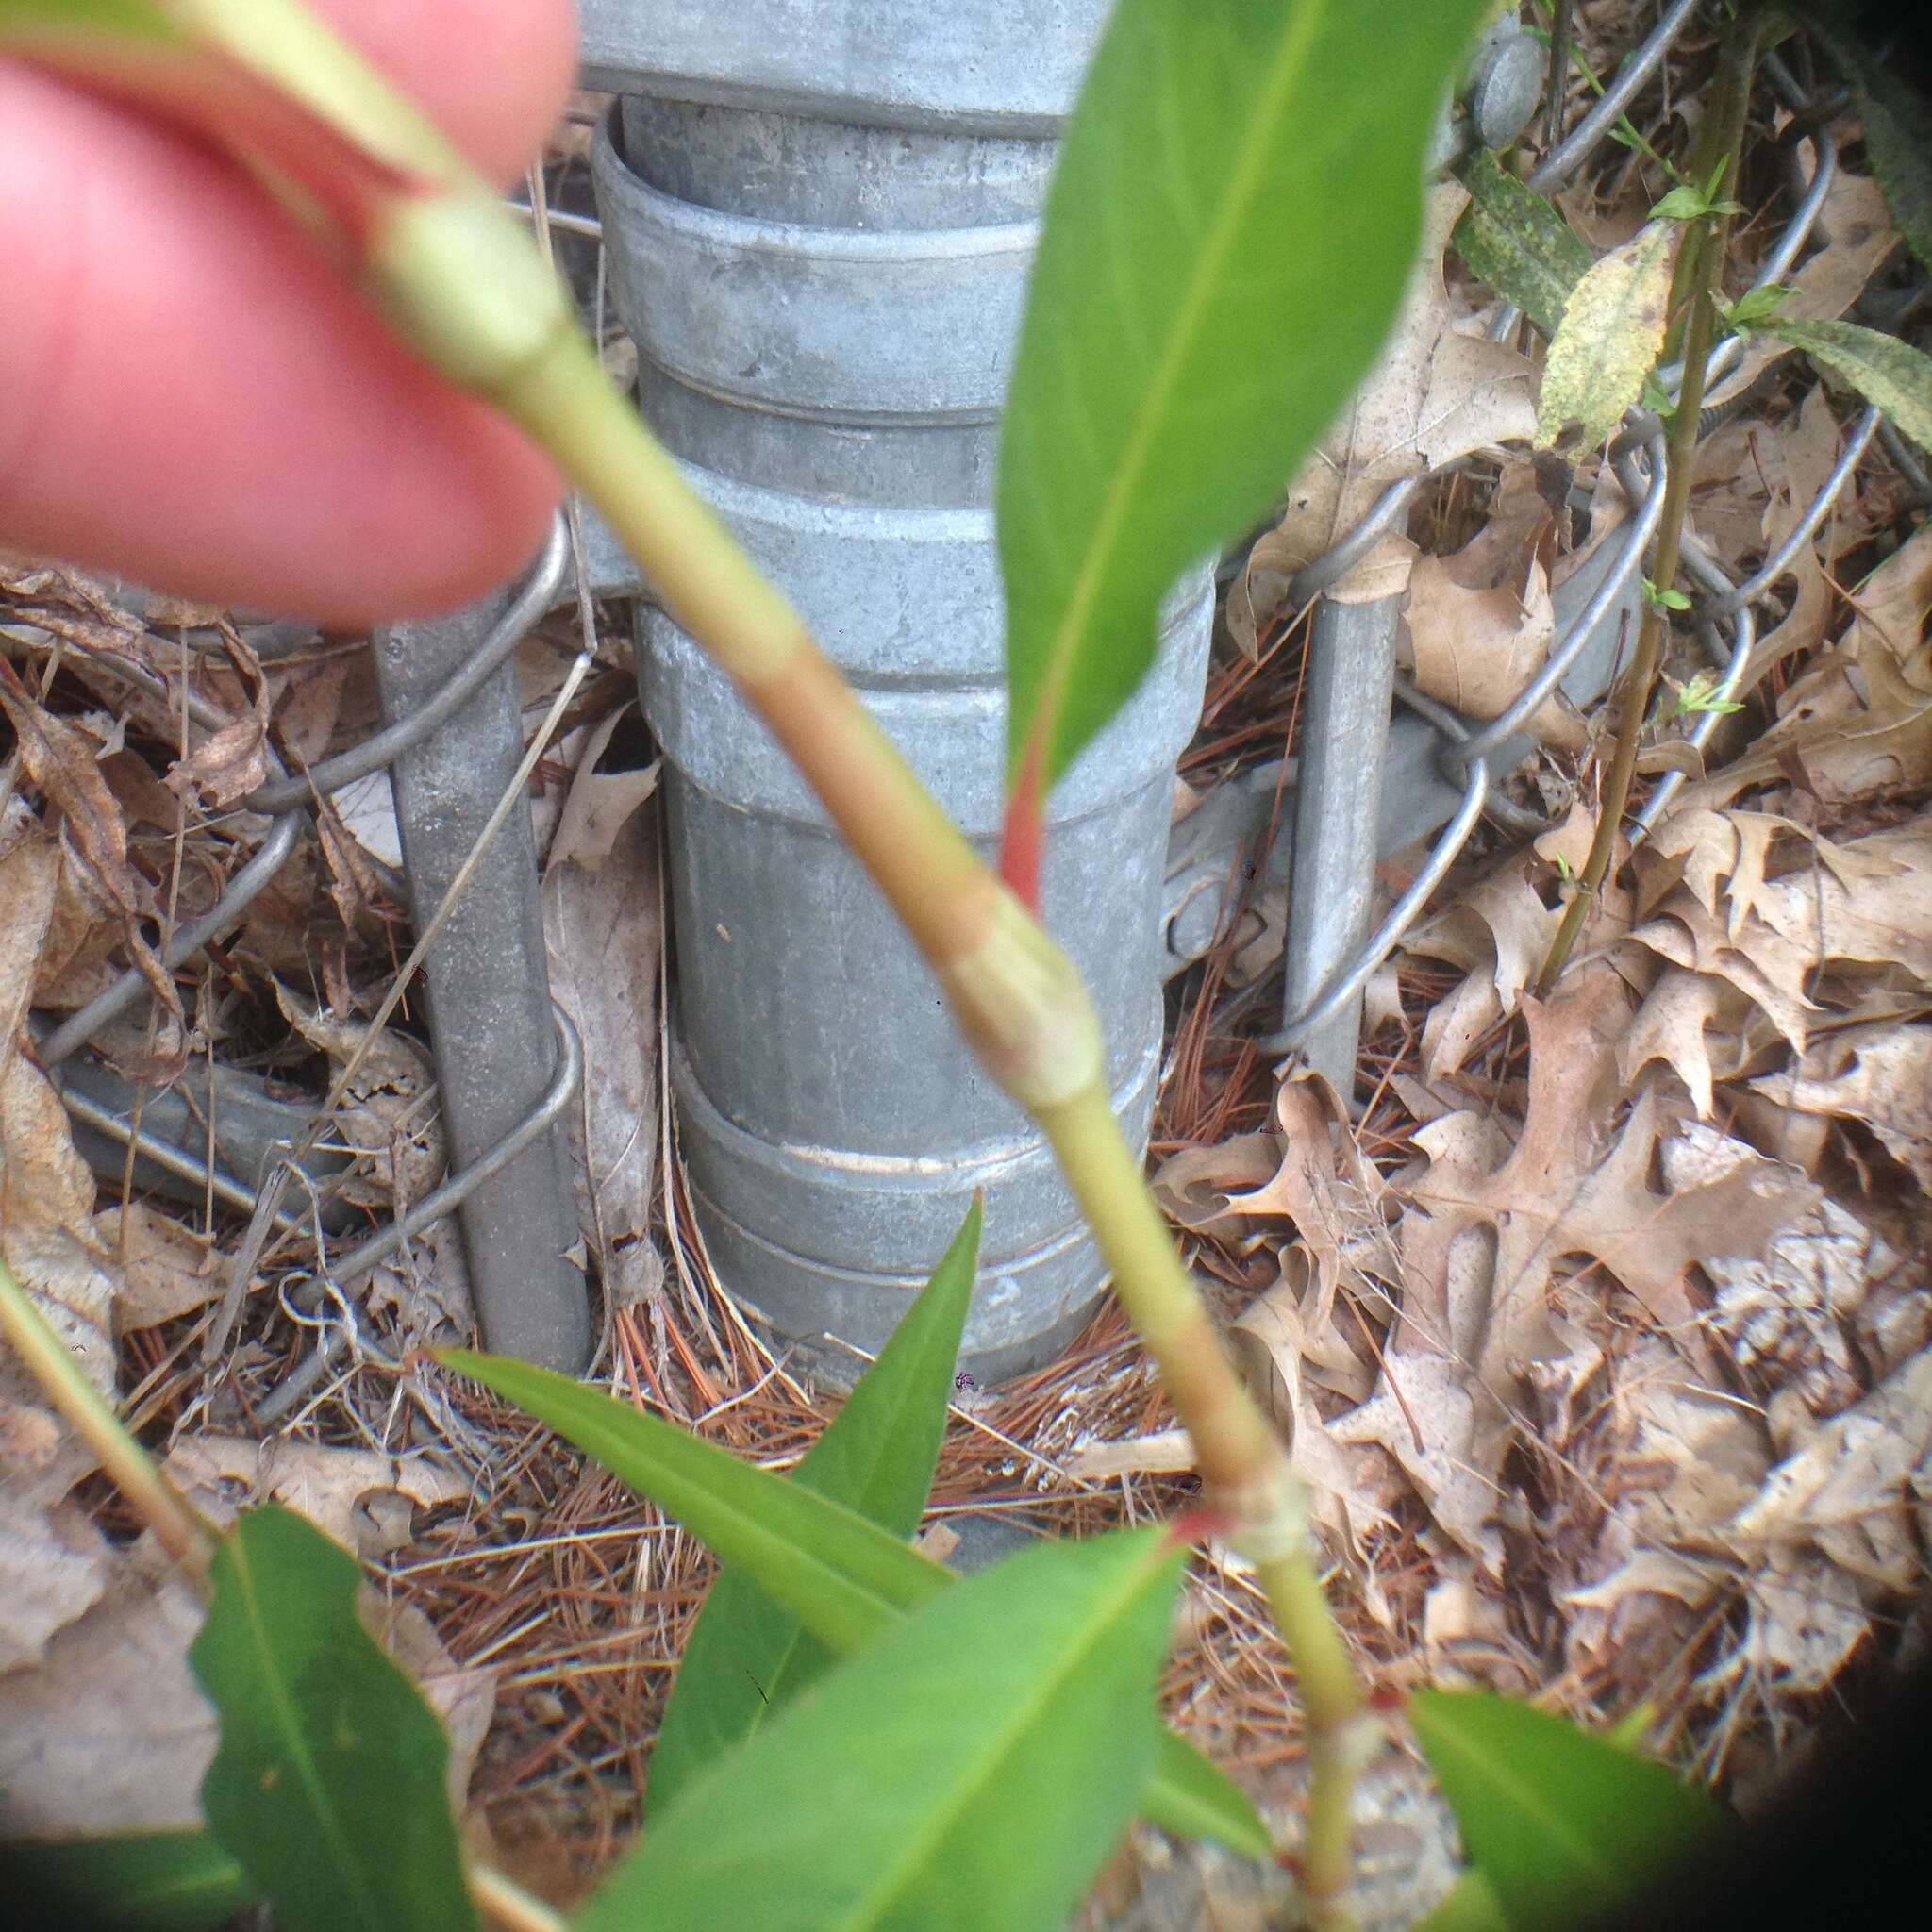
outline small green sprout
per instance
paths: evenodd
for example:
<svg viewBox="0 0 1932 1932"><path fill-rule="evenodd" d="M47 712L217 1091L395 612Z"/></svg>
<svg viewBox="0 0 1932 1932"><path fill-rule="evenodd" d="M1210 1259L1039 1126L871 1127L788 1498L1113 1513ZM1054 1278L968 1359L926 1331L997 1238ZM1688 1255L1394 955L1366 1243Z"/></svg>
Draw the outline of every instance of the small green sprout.
<svg viewBox="0 0 1932 1932"><path fill-rule="evenodd" d="M1682 182L1668 192L1652 208L1653 219L1685 222L1723 215L1734 215L1745 212L1742 204L1733 199L1719 199L1718 195L1728 162L1727 158L1720 161L1712 173L1707 185L1702 188L1691 182Z"/></svg>
<svg viewBox="0 0 1932 1932"><path fill-rule="evenodd" d="M1736 303L1720 308L1727 325L1734 331L1744 333L1772 320L1790 296L1791 291L1774 283L1747 291Z"/></svg>
<svg viewBox="0 0 1932 1932"><path fill-rule="evenodd" d="M1660 587L1646 576L1641 579L1641 589L1644 601L1651 608L1660 611L1683 611L1690 608L1690 599L1686 593L1671 587Z"/></svg>
<svg viewBox="0 0 1932 1932"><path fill-rule="evenodd" d="M1742 710L1743 705L1725 696L1720 680L1707 672L1699 672L1683 684L1665 678L1674 694L1670 708L1664 713L1662 722L1668 723L1683 717L1696 715L1730 715Z"/></svg>

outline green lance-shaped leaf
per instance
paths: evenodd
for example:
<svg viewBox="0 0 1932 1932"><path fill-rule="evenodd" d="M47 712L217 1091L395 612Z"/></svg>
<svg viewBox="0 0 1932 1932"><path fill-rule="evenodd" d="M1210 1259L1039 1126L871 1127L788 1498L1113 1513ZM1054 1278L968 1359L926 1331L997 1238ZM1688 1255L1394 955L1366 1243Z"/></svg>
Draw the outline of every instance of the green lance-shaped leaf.
<svg viewBox="0 0 1932 1932"><path fill-rule="evenodd" d="M1158 1737L1151 1697L1180 1567L1178 1551L1159 1531L1141 1530L1074 1543L1044 1543L957 1586L801 1694L741 1751L696 1780L575 1921L575 1932L623 1932L645 1924L665 1932L1022 1932L1060 1927L1134 1812Z"/></svg>
<svg viewBox="0 0 1932 1932"><path fill-rule="evenodd" d="M1555 335L1572 293L1592 264L1591 250L1554 206L1501 166L1493 151L1479 150L1457 171L1458 178L1471 194L1471 202L1452 232L1451 242L1469 270L1487 286L1518 308L1546 335Z"/></svg>
<svg viewBox="0 0 1932 1932"><path fill-rule="evenodd" d="M550 1371L506 1359L448 1348L434 1352L445 1366L482 1383L553 1428L678 1521L721 1558L797 1617L808 1634L836 1656L861 1649L956 1583L951 1574L847 1507L743 1461L675 1426ZM1141 1802L1147 1818L1182 1835L1209 1837L1253 1857L1273 1856L1272 1840L1255 1809L1231 1780L1176 1737L1165 1734Z"/></svg>
<svg viewBox="0 0 1932 1932"><path fill-rule="evenodd" d="M244 1878L239 1862L207 1831L179 1831L53 1840L9 1841L0 1845L0 1869L5 1872L8 1894L18 1902L25 1896L42 1912L35 1924L112 1926L116 1932L204 1932L225 1922L258 1895Z"/></svg>
<svg viewBox="0 0 1932 1932"><path fill-rule="evenodd" d="M1457 1822L1467 1854L1514 1932L1543 1932L1605 1911L1616 1899L1723 1834L1727 1821L1703 1789L1685 1783L1657 1762L1519 1702L1484 1692L1418 1691L1407 1704L1417 1737Z"/></svg>
<svg viewBox="0 0 1932 1932"><path fill-rule="evenodd" d="M975 1273L982 1216L976 1200L945 1256L843 1407L797 1466L790 1481L856 1510L892 1536L908 1539L917 1529L934 1473ZM791 1614L739 1572L727 1570L713 1584L685 1646L668 1708L649 1757L648 1796L654 1813L674 1801L691 1777L752 1734L771 1712L831 1664L832 1657Z"/></svg>
<svg viewBox="0 0 1932 1932"><path fill-rule="evenodd" d="M0 0L0 19L8 45L25 49L60 41L74 44L79 53L81 42L93 42L97 50L105 51L105 43L115 41L142 43L150 49L181 43L187 36L162 14L154 0Z"/></svg>
<svg viewBox="0 0 1932 1932"><path fill-rule="evenodd" d="M1004 426L995 502L1008 606L1009 767L1017 814L1039 797L1130 694L1153 658L1158 606L1178 575L1265 509L1374 361L1403 292L1418 242L1424 146L1486 0L1122 0L1100 44L1057 161Z"/></svg>
<svg viewBox="0 0 1932 1932"><path fill-rule="evenodd" d="M1549 448L1564 438L1584 448L1602 441L1641 394L1644 379L1657 361L1665 340L1672 270L1684 229L1673 222L1654 222L1594 264L1574 288L1547 354L1538 412L1537 446Z"/></svg>
<svg viewBox="0 0 1932 1932"><path fill-rule="evenodd" d="M1816 8L1806 9L1806 26L1823 40L1851 86L1871 167L1896 225L1912 254L1923 266L1932 270L1932 105L1893 71L1888 68L1857 39Z"/></svg>
<svg viewBox="0 0 1932 1932"><path fill-rule="evenodd" d="M337 1932L344 1925L378 1925L400 1932L473 1932L477 1921L467 1893L446 1785L448 1747L441 1724L412 1684L364 1630L355 1606L361 1574L354 1559L298 1515L266 1505L242 1514L216 1552L208 1616L190 1650L190 1663L221 1721L220 1746L201 1787L202 1809L213 1832L291 1932Z"/></svg>
<svg viewBox="0 0 1932 1932"><path fill-rule="evenodd" d="M1756 325L1755 332L1770 334L1793 345L1843 376L1872 404L1882 411L1902 433L1925 449L1932 450L1932 358L1900 339L1842 321L1786 320L1774 316Z"/></svg>

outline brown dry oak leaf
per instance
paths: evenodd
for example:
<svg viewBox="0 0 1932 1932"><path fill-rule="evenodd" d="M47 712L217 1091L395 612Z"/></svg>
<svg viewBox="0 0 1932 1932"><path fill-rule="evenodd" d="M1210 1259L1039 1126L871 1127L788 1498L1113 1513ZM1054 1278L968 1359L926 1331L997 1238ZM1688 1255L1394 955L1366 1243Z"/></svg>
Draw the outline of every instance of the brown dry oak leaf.
<svg viewBox="0 0 1932 1932"><path fill-rule="evenodd" d="M225 1281L225 1261L212 1245L174 1218L138 1201L102 1212L94 1218L94 1232L104 1250L112 1257L119 1278L112 1308L113 1330L117 1337L172 1320L220 1297Z"/></svg>
<svg viewBox="0 0 1932 1932"><path fill-rule="evenodd" d="M1237 1202L1270 1180L1280 1167L1280 1145L1272 1132L1238 1136L1219 1143L1185 1147L1165 1160L1151 1179L1154 1196L1169 1220L1187 1231L1227 1242L1239 1252L1259 1240L1250 1216Z"/></svg>
<svg viewBox="0 0 1932 1932"><path fill-rule="evenodd" d="M1756 1495L1722 1527L1721 1540L1742 1574L1748 1622L1737 1649L1704 1680L1714 1693L1726 1694L1741 1682L1769 1682L1790 1696L1808 1696L1825 1689L1893 1604L1924 1588L1926 1534L1932 1524L1932 1352L1921 1352L1904 1363L1863 1400L1819 1428L1807 1443L1770 1473Z"/></svg>
<svg viewBox="0 0 1932 1932"><path fill-rule="evenodd" d="M446 1160L440 1115L431 1104L434 1078L427 1054L415 1041L387 1026L361 1056L335 1120L337 1135L358 1156L358 1172L335 1186L340 1198L363 1206L398 1208L421 1200L441 1177ZM284 1017L301 1037L326 1055L336 1070L348 1066L361 1047L368 1029L362 1022L310 1006L276 981L274 991Z"/></svg>
<svg viewBox="0 0 1932 1932"><path fill-rule="evenodd" d="M1305 1069L1282 1083L1276 1094L1279 1165L1260 1189L1229 1197L1229 1209L1247 1215L1280 1215L1293 1224L1299 1247L1309 1257L1314 1299L1307 1317L1320 1332L1333 1328L1335 1295L1341 1290L1374 1304L1399 1277L1399 1260L1389 1228L1388 1190L1378 1171L1363 1156L1338 1095L1324 1077Z"/></svg>
<svg viewBox="0 0 1932 1932"><path fill-rule="evenodd" d="M1620 1128L1611 1126L1620 1092L1615 1045L1628 1016L1624 993L1611 974L1590 974L1546 1004L1525 999L1531 1054L1527 1109L1519 1140L1502 1166L1489 1169L1481 1123L1471 1114L1454 1115L1418 1130L1416 1142L1428 1156L1427 1167L1403 1183L1405 1195L1426 1215L1430 1247L1443 1251L1454 1233L1477 1224L1493 1228L1497 1246L1477 1367L1485 1373L1512 1374L1515 1364L1554 1352L1545 1292L1554 1264L1570 1254L1594 1258L1665 1325L1681 1323L1691 1313L1687 1276L1708 1255L1757 1256L1774 1234L1808 1209L1816 1194L1760 1159L1715 1182L1673 1194L1657 1190L1649 1176L1657 1144L1670 1119L1654 1088L1640 1091ZM1439 1332L1449 1330L1448 1310L1435 1310ZM1418 1249L1405 1227L1405 1252Z"/></svg>
<svg viewBox="0 0 1932 1932"><path fill-rule="evenodd" d="M1642 898L1654 914L1629 935L1634 946L1735 988L1800 1052L1823 1021L1911 1011L1917 991L1932 979L1932 824L1923 821L1841 841L1825 838L1775 814L1695 807L1668 818L1637 860ZM1732 1014L1737 1049L1730 1057L1730 1073L1743 1073L1756 1046L1756 1028ZM1693 1041L1686 1073L1702 1112L1708 1112L1707 1071L1697 1068ZM1680 986L1675 997L1686 1014L1695 1002ZM1728 1003L1711 993L1712 1013Z"/></svg>
<svg viewBox="0 0 1932 1932"><path fill-rule="evenodd" d="M1774 1439L1779 1432L1779 1403L1795 1395L1812 1416L1832 1416L1863 1393L1863 1373L1853 1345L1853 1324L1874 1282L1891 1274L1899 1259L1884 1241L1836 1202L1822 1197L1808 1213L1774 1237L1759 1258L1705 1257L1703 1264L1714 1289L1713 1330L1728 1340L1733 1359L1757 1391L1771 1402L1770 1421ZM1675 1190L1718 1180L1753 1156L1742 1142L1705 1126L1690 1126L1662 1145L1662 1166L1667 1184Z"/></svg>
<svg viewBox="0 0 1932 1932"><path fill-rule="evenodd" d="M1715 1081L1742 1072L1737 1050L1749 1001L1734 984L1723 977L1668 966L1648 990L1633 1021L1618 1043L1619 1076L1626 1087L1634 1087L1644 1066L1657 1060L1669 1067L1684 1084L1700 1121L1711 1118L1715 1102Z"/></svg>
<svg viewBox="0 0 1932 1932"><path fill-rule="evenodd" d="M199 1789L217 1744L217 1723L192 1673L186 1655L202 1623L203 1607L184 1583L143 1544L118 1559L113 1579L102 1598L51 1639L42 1664L0 1676L0 1837L71 1838L200 1828ZM364 1589L358 1601L363 1625L417 1684L451 1736L448 1787L453 1804L460 1809L493 1708L495 1671L454 1664L422 1610Z"/></svg>
<svg viewBox="0 0 1932 1932"><path fill-rule="evenodd" d="M1809 392L1798 412L1780 428L1783 481L1763 512L1761 553L1767 557L1776 550L1809 510L1825 485L1839 453L1840 434L1824 388L1821 383ZM1836 504L1814 537L1800 545L1790 565L1791 601L1781 621L1756 642L1742 680L1744 689L1751 689L1770 667L1798 653L1810 651L1823 641L1833 605L1833 592L1825 575L1843 544L1845 522Z"/></svg>
<svg viewBox="0 0 1932 1932"><path fill-rule="evenodd" d="M1795 1071L1762 1076L1751 1083L1756 1091L1781 1105L1802 1112L1863 1122L1927 1192L1932 1192L1932 1026L1884 1024L1834 1034L1808 1048Z"/></svg>

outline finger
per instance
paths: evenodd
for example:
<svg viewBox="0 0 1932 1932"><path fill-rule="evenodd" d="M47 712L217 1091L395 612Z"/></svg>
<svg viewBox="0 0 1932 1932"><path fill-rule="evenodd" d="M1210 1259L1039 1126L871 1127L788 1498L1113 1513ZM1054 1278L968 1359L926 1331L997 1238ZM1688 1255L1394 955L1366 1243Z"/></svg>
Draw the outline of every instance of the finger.
<svg viewBox="0 0 1932 1932"><path fill-rule="evenodd" d="M32 71L0 64L0 259L9 263L8 311L0 334L0 544L112 571L193 597L298 612L341 626L446 608L475 596L515 570L540 543L558 487L545 463L482 406L457 393L397 346L280 211L229 164L175 132ZM399 9L372 0L337 0L331 10L400 81L418 90L483 164L501 175L542 139L569 83L569 15L560 5L436 0Z"/></svg>
<svg viewBox="0 0 1932 1932"><path fill-rule="evenodd" d="M575 9L570 0L309 0L375 67L411 97L486 175L506 184L533 158L556 121L573 82L575 59Z"/></svg>

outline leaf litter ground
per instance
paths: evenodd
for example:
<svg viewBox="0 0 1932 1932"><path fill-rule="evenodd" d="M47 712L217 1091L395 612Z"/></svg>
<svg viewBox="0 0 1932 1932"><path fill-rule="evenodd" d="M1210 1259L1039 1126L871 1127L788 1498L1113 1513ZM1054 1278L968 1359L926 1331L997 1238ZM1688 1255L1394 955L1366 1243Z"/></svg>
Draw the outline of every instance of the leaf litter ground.
<svg viewBox="0 0 1932 1932"><path fill-rule="evenodd" d="M1156 1145L1162 1197L1257 1390L1293 1437L1329 1536L1341 1614L1379 1682L1482 1681L1602 1721L1650 1699L1660 1748L1747 1798L1798 1753L1834 1694L1905 1644L1927 1541L1932 872L1931 543L1904 477L1874 451L1776 592L1748 679L1753 693L1586 933L1585 960L1544 1005L1524 998L1592 822L1596 719L1553 701L1511 800L1557 822L1530 846L1487 832L1372 992L1357 1095L1274 1077L1251 1042L1277 1001L1282 886L1247 878L1222 943L1175 985ZM258 1418L329 1316L302 1296L299 1243L249 1252L234 1217L92 1182L18 1029L26 1007L71 1012L130 959L164 992L154 1018L108 1042L123 1070L164 1081L208 1060L261 1069L301 1094L341 1064L408 942L380 806L325 814L232 939L181 974L158 971L150 931L204 910L262 830L230 806L260 777L267 720L284 757L307 764L364 735L372 703L354 641L296 640L29 567L8 569L6 705L19 742L0 829L8 1048L0 1071L0 1241L96 1374L211 1509L271 1494L319 1521L372 1567L389 1635L453 1726L471 1826L540 1891L574 1896L634 1826L652 1734L711 1568L691 1539L509 1410L394 1366L469 1319L457 1243L433 1233L372 1282L360 1344L273 1424ZM622 615L612 612L593 675L541 773L551 943L603 1074L587 1106L586 1243L615 1292L600 1371L619 1391L775 1469L794 1463L832 1412L741 1322L708 1268L658 1092L663 1000L638 1042L637 992L663 971L650 895L598 885L655 858L649 761L636 755ZM194 1617L26 1388L0 1383L0 1573L9 1579L0 1705L72 1743L49 1829L177 1823L142 1808L192 1789L212 1744L179 1661ZM1108 1308L1058 1363L1019 1384L958 1395L926 1535L1074 1535L1174 1512L1191 1494L1184 1439L1120 1316ZM1615 483L1585 465L1555 508L1528 463L1485 440L1527 435L1520 396L1460 398L1487 426L1424 491L1404 555L1417 681L1448 703L1493 712L1548 648L1550 586L1624 513ZM1267 1800L1292 1805L1300 1749L1290 1683L1241 1562L1212 1549L1194 1566L1162 1690L1172 1718ZM1738 575L1788 531L1835 457L1844 408L1795 358L1758 341L1744 411L1701 445L1692 530ZM1291 491L1286 529L1236 582L1180 805L1294 747L1305 613L1267 608L1304 550ZM360 1226L433 1184L441 1159L425 1059L408 1028L370 1065L337 1138ZM1203 1895L1260 1912L1266 1883L1139 1839L1104 1882L1096 1924L1188 1924ZM1810 313L1841 314L1885 260L1871 183L1847 173L1799 282ZM1392 378L1411 420L1449 363L1420 333L1478 318L1472 287L1429 279ZM1629 153L1564 207L1599 251L1628 242L1657 186ZM1393 1869L1441 1862L1440 1826L1399 1765L1382 1774L1373 1857ZM1359 411L1323 484L1357 496L1412 460L1412 433L1363 446ZM199 689L234 722L183 756L177 712L148 691L179 669L195 641ZM576 640L552 625L519 656L532 718L555 690ZM133 1776L100 1779L108 1735ZM1391 894L1417 855L1382 866Z"/></svg>

